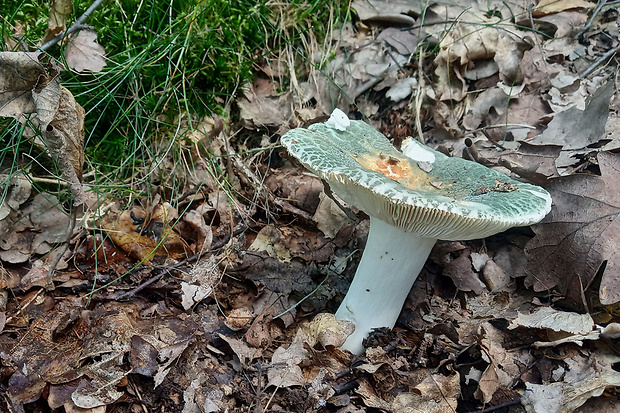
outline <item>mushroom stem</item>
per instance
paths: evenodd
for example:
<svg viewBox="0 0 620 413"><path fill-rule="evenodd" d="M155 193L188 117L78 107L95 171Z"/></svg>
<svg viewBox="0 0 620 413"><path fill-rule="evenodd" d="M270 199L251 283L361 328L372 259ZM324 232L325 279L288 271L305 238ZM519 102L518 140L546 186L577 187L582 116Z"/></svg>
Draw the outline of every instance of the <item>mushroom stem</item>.
<svg viewBox="0 0 620 413"><path fill-rule="evenodd" d="M355 354L360 354L364 351L362 340L368 336L372 329L383 327L392 328L397 320L408 294L437 240L433 238L425 238L389 224L375 217L371 217L368 240L355 276L345 297L335 315L336 319L351 321L355 324L355 332L347 338L342 348L350 351Z"/></svg>

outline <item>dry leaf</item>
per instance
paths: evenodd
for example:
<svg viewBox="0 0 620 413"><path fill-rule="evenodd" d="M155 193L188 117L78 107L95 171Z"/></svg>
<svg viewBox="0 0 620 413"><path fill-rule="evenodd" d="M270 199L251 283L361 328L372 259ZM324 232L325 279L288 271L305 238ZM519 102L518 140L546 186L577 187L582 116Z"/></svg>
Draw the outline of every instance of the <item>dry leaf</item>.
<svg viewBox="0 0 620 413"><path fill-rule="evenodd" d="M140 374L149 377L153 377L158 369L158 364L157 360L158 352L154 346L142 337L138 335L134 335L131 339L131 348L129 353L132 370L133 373Z"/></svg>
<svg viewBox="0 0 620 413"><path fill-rule="evenodd" d="M573 334L585 334L591 332L594 326L594 322L592 318L589 314L582 314L571 312L556 310L550 307L543 307L529 314L518 313L518 317L512 320L508 328L513 329L518 327L535 328L540 328L549 329L558 332L562 331Z"/></svg>
<svg viewBox="0 0 620 413"><path fill-rule="evenodd" d="M12 117L23 122L25 119L23 115L36 112L36 108L32 97L31 90L37 86L39 79L46 71L46 67L39 62L40 52L0 52L0 116L7 117Z"/></svg>
<svg viewBox="0 0 620 413"><path fill-rule="evenodd" d="M186 311L204 299L212 294L216 285L220 281L221 276L215 256L211 256L207 259L201 260L193 267L188 276L186 281L181 281L182 299L182 306Z"/></svg>
<svg viewBox="0 0 620 413"><path fill-rule="evenodd" d="M533 17L539 17L560 12L562 11L574 9L590 9L595 7L594 3L583 0L541 0L536 7L532 12Z"/></svg>
<svg viewBox="0 0 620 413"><path fill-rule="evenodd" d="M325 193L320 193L320 201L313 217L317 227L328 239L334 239L343 226L354 223L333 200L333 199L325 195Z"/></svg>
<svg viewBox="0 0 620 413"><path fill-rule="evenodd" d="M614 370L613 366L620 362L620 357L604 350L589 354L573 353L573 357L564 358L564 362L568 365L567 369L562 379L554 383L540 384L526 383L526 389L522 399L522 403L528 413L570 413L583 404L590 398L600 396L607 387L620 386L620 373Z"/></svg>
<svg viewBox="0 0 620 413"><path fill-rule="evenodd" d="M97 36L96 32L92 30L81 30L72 40L65 50L65 58L69 68L77 72L91 71L92 72L101 72L106 65L105 56L105 48L96 42Z"/></svg>
<svg viewBox="0 0 620 413"><path fill-rule="evenodd" d="M561 151L561 147L549 145L547 146L535 146L522 142L518 149L513 151L506 151L499 154L499 160L497 163L530 182L539 185L545 185L548 179L560 176L556 167L555 162Z"/></svg>
<svg viewBox="0 0 620 413"><path fill-rule="evenodd" d="M240 363L245 367L249 361L250 362L261 354L261 350L256 348L251 347L246 343L244 341L223 335L218 333L218 336L226 342L230 346L232 350L239 359Z"/></svg>
<svg viewBox="0 0 620 413"><path fill-rule="evenodd" d="M13 263L25 262L34 254L44 254L50 251L53 246L66 240L69 226L69 217L62 209L57 199L52 195L37 194L31 201L23 204L19 213L13 211L3 219L0 219L0 259ZM10 201L16 206L17 199ZM22 197L26 194L23 193L17 197Z"/></svg>
<svg viewBox="0 0 620 413"><path fill-rule="evenodd" d="M45 43L66 30L66 24L69 17L70 17L73 10L73 4L71 0L54 0L50 6L50 16L48 22L48 26L43 41Z"/></svg>
<svg viewBox="0 0 620 413"><path fill-rule="evenodd" d="M447 376L439 374L433 374L415 387L414 392L408 393L402 393L397 396L392 403L391 408L392 411L402 413L442 413L456 411L457 405L457 401L461 393L459 373Z"/></svg>
<svg viewBox="0 0 620 413"><path fill-rule="evenodd" d="M465 248L458 257L449 261L444 268L443 274L451 278L457 288L462 291L472 291L479 295L488 289L473 270L469 250Z"/></svg>
<svg viewBox="0 0 620 413"><path fill-rule="evenodd" d="M131 255L149 265L153 260L180 259L186 257L187 249L186 244L172 228L177 212L169 203L155 205L152 215L148 218L145 211L139 207L134 207L119 214L110 213L103 218L102 227L107 231L114 243Z"/></svg>
<svg viewBox="0 0 620 413"><path fill-rule="evenodd" d="M307 358L307 351L304 349L303 342L299 340L294 340L286 350L284 347L279 347L274 351L271 362L274 367L268 369L268 386L274 386L278 388L297 386L302 386L307 383L299 364Z"/></svg>
<svg viewBox="0 0 620 413"><path fill-rule="evenodd" d="M601 139L605 137L605 127L609 114L609 105L610 97L615 93L614 82L609 81L595 92L587 102L585 110L581 110L576 108L570 108L555 115L545 131L528 142L533 145L555 145L562 146L563 150L569 150L582 149L597 142Z"/></svg>
<svg viewBox="0 0 620 413"><path fill-rule="evenodd" d="M553 199L553 206L549 215L540 223L532 227L536 235L526 246L526 253L528 257L526 285L533 286L535 291L545 291L557 286L575 308L584 308L583 291L590 285L603 262L607 263L603 274L598 296L603 304L610 304L620 301L620 231L618 215L620 211L620 155L602 152L597 155L602 176L582 174L552 179L546 187Z"/></svg>
<svg viewBox="0 0 620 413"><path fill-rule="evenodd" d="M52 59L46 68L40 64L38 59L40 55L36 53L0 52L0 87L2 91L0 99L0 116L11 116L23 122L24 115L36 111L43 139L50 156L54 159L61 175L70 185L74 206L78 206L84 203L86 198L81 182L84 157L83 149L84 141L84 109L76 103L72 94L59 83L58 76L60 69Z"/></svg>
<svg viewBox="0 0 620 413"><path fill-rule="evenodd" d="M86 203L86 197L81 183L82 179L82 168L84 160L84 109L75 100L72 94L58 83L58 79L52 79L47 86L40 91L33 90L32 96L35 103L40 121L42 136L46 147L49 153L56 162L62 177L69 182L73 199L74 207Z"/></svg>
<svg viewBox="0 0 620 413"><path fill-rule="evenodd" d="M343 345L348 336L354 332L354 323L348 321L336 320L334 315L329 313L319 313L310 323L304 323L297 332L295 339L308 343L312 348L319 342L323 347L332 346L337 348Z"/></svg>
<svg viewBox="0 0 620 413"><path fill-rule="evenodd" d="M271 87L265 87L260 83L255 83L251 88L247 88L243 96L238 99L237 103L240 109L240 117L244 122L246 127L255 129L262 128L282 128L282 132L290 128L290 122L294 122L294 116L292 111L293 105L291 93L285 93L278 95L274 92L275 86Z"/></svg>

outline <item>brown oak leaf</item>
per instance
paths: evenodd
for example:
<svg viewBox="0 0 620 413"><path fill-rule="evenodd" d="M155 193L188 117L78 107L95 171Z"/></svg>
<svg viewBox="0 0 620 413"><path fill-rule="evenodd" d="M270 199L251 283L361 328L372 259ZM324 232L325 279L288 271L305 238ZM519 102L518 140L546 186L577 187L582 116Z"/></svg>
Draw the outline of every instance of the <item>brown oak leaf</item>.
<svg viewBox="0 0 620 413"><path fill-rule="evenodd" d="M536 235L526 246L525 250L528 257L526 269L526 286L532 286L537 292L557 287L571 305L578 308L586 308L584 292L591 284L602 265L606 262L599 290L599 299L605 305L620 302L620 155L601 151L598 155L601 176L583 174L557 178L550 180L546 188L552 195L553 205L551 212L541 223L532 227Z"/></svg>

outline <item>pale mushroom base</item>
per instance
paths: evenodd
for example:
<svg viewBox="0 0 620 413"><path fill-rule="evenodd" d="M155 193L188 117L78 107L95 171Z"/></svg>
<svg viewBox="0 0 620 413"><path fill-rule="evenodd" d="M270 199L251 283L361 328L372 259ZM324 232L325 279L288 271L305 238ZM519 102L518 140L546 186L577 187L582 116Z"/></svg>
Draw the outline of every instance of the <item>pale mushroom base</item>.
<svg viewBox="0 0 620 413"><path fill-rule="evenodd" d="M375 217L371 217L369 234L366 246L355 276L345 297L335 315L336 319L350 321L355 324L355 332L347 338L342 348L350 351L356 355L364 352L362 341L373 329L384 327L393 328L411 288L425 263L437 239L423 237L391 225Z"/></svg>

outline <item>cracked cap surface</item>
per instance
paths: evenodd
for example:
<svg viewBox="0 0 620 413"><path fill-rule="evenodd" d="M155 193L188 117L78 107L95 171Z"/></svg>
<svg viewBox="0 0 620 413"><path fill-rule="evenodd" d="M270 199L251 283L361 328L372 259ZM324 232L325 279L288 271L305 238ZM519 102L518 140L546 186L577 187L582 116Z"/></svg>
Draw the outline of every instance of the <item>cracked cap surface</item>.
<svg viewBox="0 0 620 413"><path fill-rule="evenodd" d="M517 181L501 173L474 162L446 156L413 140L404 145L404 154L396 150L386 137L364 122L352 120L347 127L337 129L322 123L312 125L307 129L299 128L291 130L282 137L281 142L306 167L328 182L333 191L346 202L383 221L425 237L447 240L462 240L482 238L501 232L511 227L528 225L538 222L551 210L551 197L545 190L537 186Z"/></svg>

